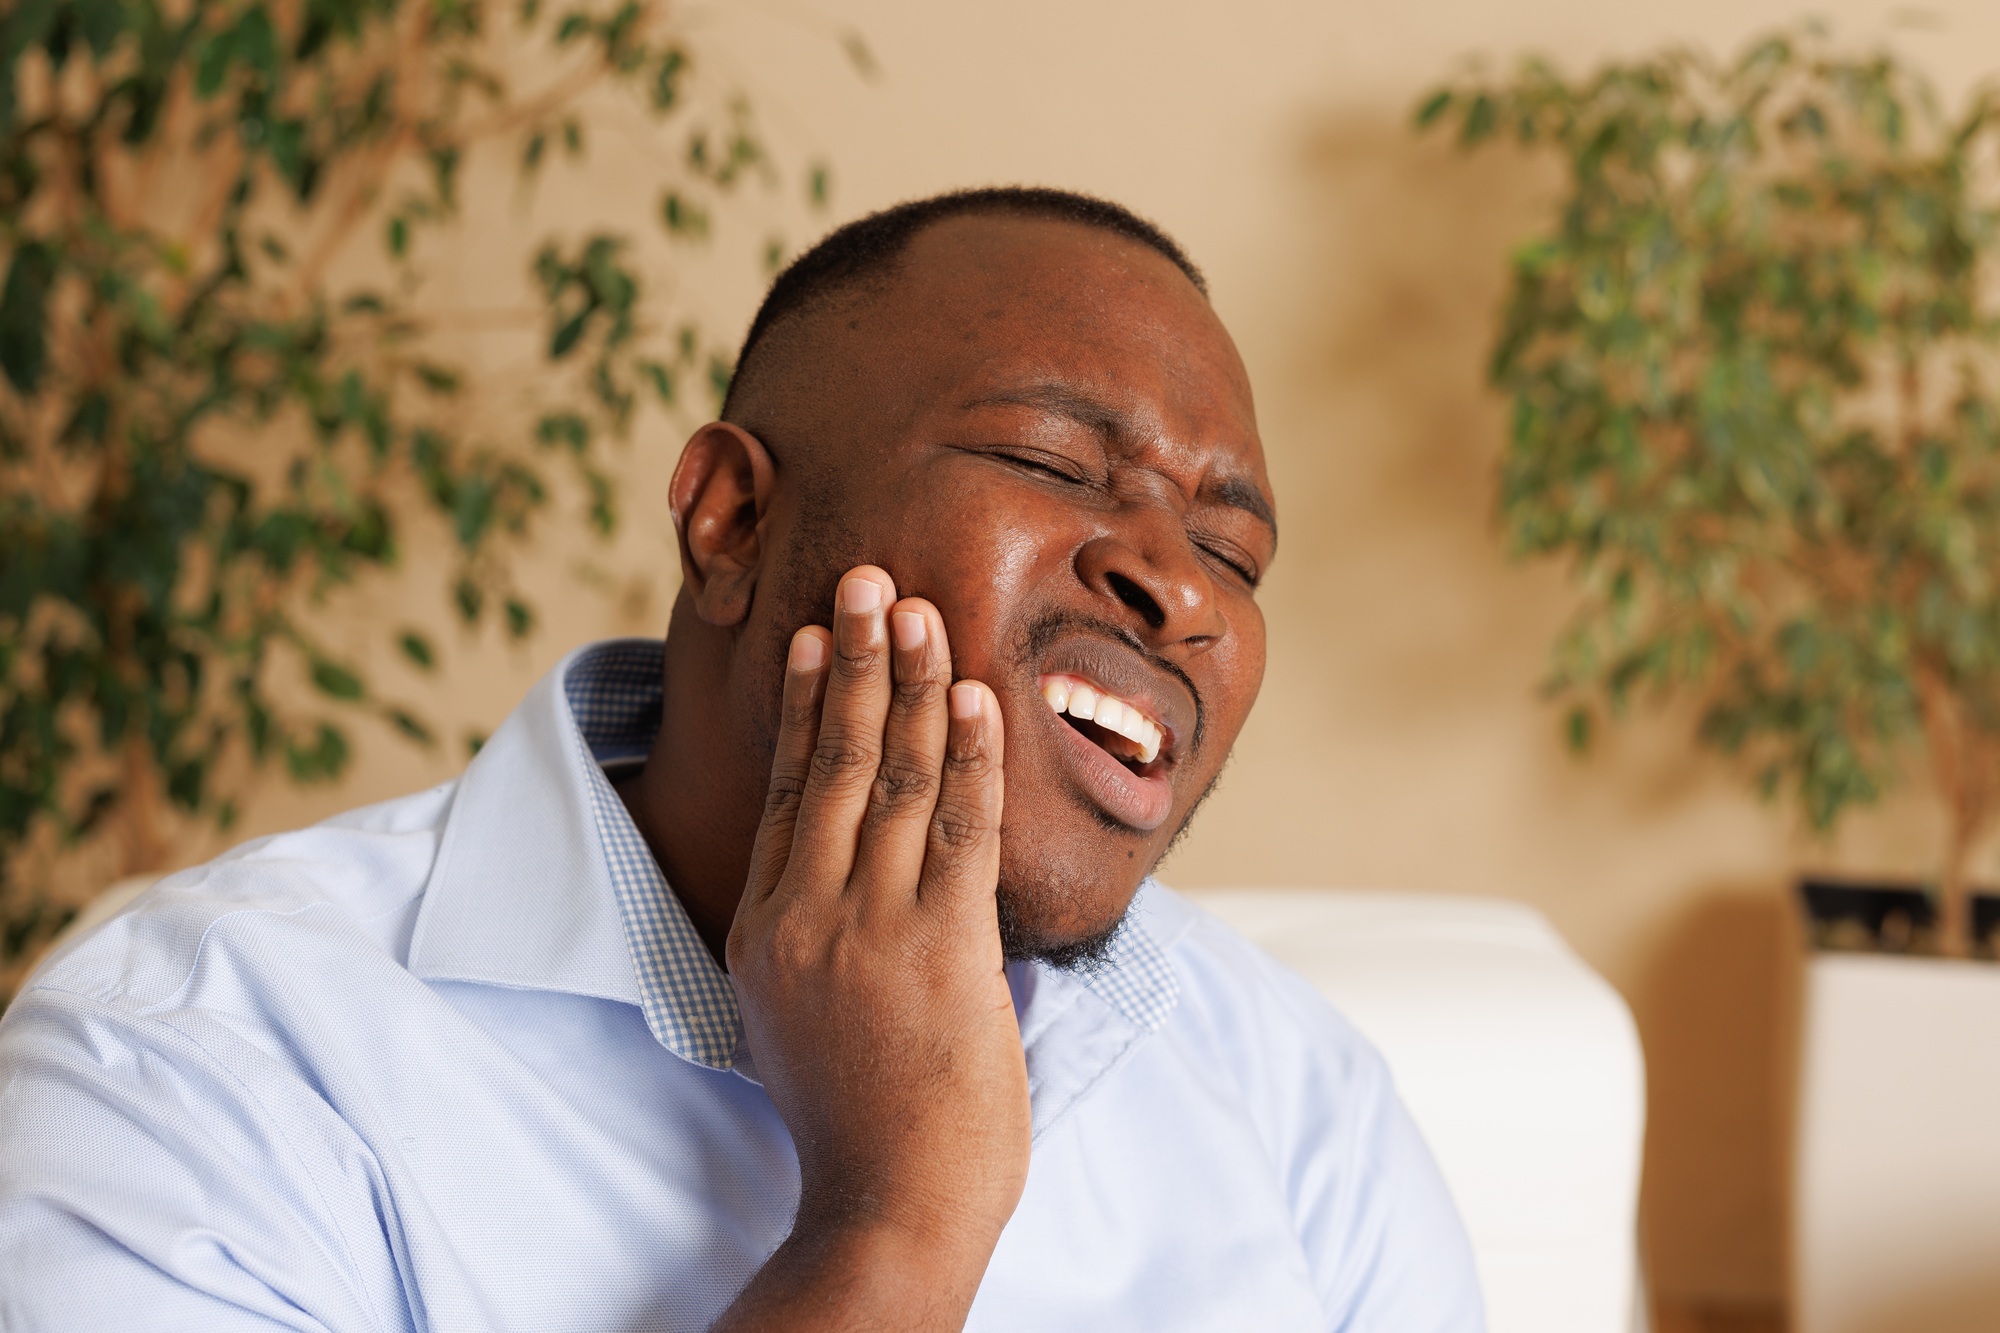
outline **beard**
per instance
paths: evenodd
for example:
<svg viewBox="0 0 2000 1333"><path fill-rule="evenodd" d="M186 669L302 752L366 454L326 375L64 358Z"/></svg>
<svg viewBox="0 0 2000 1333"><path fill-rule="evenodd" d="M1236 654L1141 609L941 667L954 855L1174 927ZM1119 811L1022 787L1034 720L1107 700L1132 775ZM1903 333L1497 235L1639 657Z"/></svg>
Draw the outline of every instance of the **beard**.
<svg viewBox="0 0 2000 1333"><path fill-rule="evenodd" d="M1080 875L1087 867L1069 865L1010 870L1009 848L1003 839L1001 876L996 891L996 906L1003 956L1008 962L1033 961L1063 972L1088 974L1105 965L1121 932L1128 926L1137 884L1110 922L1093 926L1073 921L1075 904L1103 894ZM1197 812L1213 793L1222 776L1219 770L1188 810L1163 851L1141 879L1149 878L1184 840Z"/></svg>
<svg viewBox="0 0 2000 1333"><path fill-rule="evenodd" d="M1096 971L1108 961L1113 944L1130 916L1130 905L1108 926L1078 938L1049 938L1034 920L1034 912L1023 909L1034 901L1034 891L1003 883L996 889L996 909L1003 956L1007 962L1033 961L1059 971L1085 974Z"/></svg>

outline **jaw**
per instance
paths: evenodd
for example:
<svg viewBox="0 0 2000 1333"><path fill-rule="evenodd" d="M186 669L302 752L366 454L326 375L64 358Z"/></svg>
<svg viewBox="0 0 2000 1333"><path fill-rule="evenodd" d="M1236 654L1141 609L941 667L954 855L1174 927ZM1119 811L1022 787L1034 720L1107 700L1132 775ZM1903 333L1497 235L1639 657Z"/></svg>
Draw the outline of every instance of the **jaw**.
<svg viewBox="0 0 2000 1333"><path fill-rule="evenodd" d="M1008 811L1002 830L998 895L1004 947L1010 957L1036 957L1058 965L1070 965L1102 950L1121 923L1137 889L1157 861L1156 838L1117 825L1073 795L1037 783L1009 785Z"/></svg>

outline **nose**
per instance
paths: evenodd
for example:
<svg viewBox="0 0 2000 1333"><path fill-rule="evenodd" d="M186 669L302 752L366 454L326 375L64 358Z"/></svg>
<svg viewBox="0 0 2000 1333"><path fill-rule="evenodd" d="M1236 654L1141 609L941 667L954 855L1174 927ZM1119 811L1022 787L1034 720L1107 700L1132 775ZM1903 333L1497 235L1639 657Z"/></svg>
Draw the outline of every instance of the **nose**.
<svg viewBox="0 0 2000 1333"><path fill-rule="evenodd" d="M1178 524L1155 521L1121 531L1102 533L1084 544L1076 558L1078 573L1085 586L1115 608L1113 618L1128 622L1135 619L1143 624L1142 636L1155 646L1203 653L1223 637L1228 628L1211 578Z"/></svg>

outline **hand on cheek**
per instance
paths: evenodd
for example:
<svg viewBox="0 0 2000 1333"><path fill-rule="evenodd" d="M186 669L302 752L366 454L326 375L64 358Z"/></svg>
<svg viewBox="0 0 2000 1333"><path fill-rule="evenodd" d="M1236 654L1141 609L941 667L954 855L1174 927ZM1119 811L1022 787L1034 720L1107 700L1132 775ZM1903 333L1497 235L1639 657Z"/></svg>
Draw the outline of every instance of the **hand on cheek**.
<svg viewBox="0 0 2000 1333"><path fill-rule="evenodd" d="M896 1327L958 1327L1026 1179L1030 1125L1025 1064L1004 972L995 906L1003 784L1003 727L993 692L975 680L952 684L949 645L937 609L918 598L899 601L885 572L864 565L841 580L831 632L810 625L792 641L767 807L726 951L756 1067L798 1150L802 1197L792 1236L741 1296L722 1326L776 1328L838 1309L855 1318L884 1313Z"/></svg>

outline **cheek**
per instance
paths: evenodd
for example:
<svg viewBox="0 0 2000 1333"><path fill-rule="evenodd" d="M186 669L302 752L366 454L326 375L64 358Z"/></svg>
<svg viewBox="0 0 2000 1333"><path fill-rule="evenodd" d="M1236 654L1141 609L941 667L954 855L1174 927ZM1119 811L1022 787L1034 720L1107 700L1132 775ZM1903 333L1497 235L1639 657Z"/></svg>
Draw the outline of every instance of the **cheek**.
<svg viewBox="0 0 2000 1333"><path fill-rule="evenodd" d="M938 606L950 638L955 673L997 686L1010 663L1024 610L1069 563L1072 546L1062 525L1021 505L1018 498L975 492L911 508L898 560L887 567L907 593L926 597Z"/></svg>
<svg viewBox="0 0 2000 1333"><path fill-rule="evenodd" d="M1265 626L1260 612L1253 605L1230 615L1230 635L1209 654L1205 664L1209 669L1200 680L1209 709L1202 768L1213 772L1226 759L1260 692L1266 664Z"/></svg>

